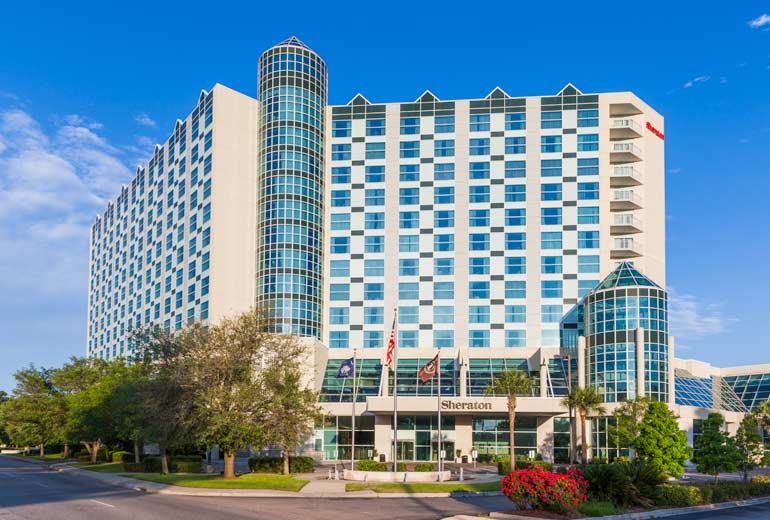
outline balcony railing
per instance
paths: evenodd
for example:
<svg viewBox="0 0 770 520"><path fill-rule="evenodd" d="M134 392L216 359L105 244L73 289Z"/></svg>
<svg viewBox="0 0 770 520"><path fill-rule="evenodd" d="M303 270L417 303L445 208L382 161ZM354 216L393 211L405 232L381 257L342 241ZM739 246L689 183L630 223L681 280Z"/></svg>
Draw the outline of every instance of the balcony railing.
<svg viewBox="0 0 770 520"><path fill-rule="evenodd" d="M617 211L620 210L626 210L639 209L643 207L641 197L632 190L613 190L611 201L611 210Z"/></svg>
<svg viewBox="0 0 770 520"><path fill-rule="evenodd" d="M643 232L642 222L632 213L618 213L613 215L613 218L611 224L611 235L625 235Z"/></svg>
<svg viewBox="0 0 770 520"><path fill-rule="evenodd" d="M620 142L613 142L610 154L610 162L614 164L619 163L624 163L637 162L642 160L642 153L641 149L631 142L627 141Z"/></svg>
<svg viewBox="0 0 770 520"><path fill-rule="evenodd" d="M616 119L613 119L610 126L610 137L612 140L623 139L633 139L642 137L643 133L641 125L632 119L628 118L620 118Z"/></svg>
<svg viewBox="0 0 770 520"><path fill-rule="evenodd" d="M642 110L637 107L637 106L630 102L626 102L624 103L614 103L610 104L610 116L613 117L631 116L641 114Z"/></svg>
<svg viewBox="0 0 770 520"><path fill-rule="evenodd" d="M629 165L625 165L623 166L614 166L611 172L610 181L612 187L621 187L636 186L643 183L641 171L634 167Z"/></svg>
<svg viewBox="0 0 770 520"><path fill-rule="evenodd" d="M623 237L613 239L613 247L611 251L611 258L629 258L638 257L643 254L642 242L633 237Z"/></svg>

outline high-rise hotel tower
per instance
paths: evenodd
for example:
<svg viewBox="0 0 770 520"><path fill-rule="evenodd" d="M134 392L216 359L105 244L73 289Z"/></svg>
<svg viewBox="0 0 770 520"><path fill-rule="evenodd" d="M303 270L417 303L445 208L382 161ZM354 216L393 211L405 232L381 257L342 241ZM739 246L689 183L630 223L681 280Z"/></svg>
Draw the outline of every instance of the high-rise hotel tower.
<svg viewBox="0 0 770 520"><path fill-rule="evenodd" d="M569 425L559 401L571 384L599 387L609 404L642 395L669 403L690 427L711 408L739 414L756 395L739 400L725 381L748 388L743 371L731 370L723 382L718 370L674 359L665 288L664 118L631 92L583 93L570 83L553 95L515 97L498 87L477 99L443 100L429 90L405 103L375 103L358 93L345 105L327 107L327 68L320 56L294 37L266 51L259 59L257 100L219 85L201 94L190 116L176 122L173 133L92 225L87 355L109 359L130 354L127 335L135 328L154 323L176 331L197 319L209 324L259 305L273 311L280 332L296 333L314 343L314 367L307 368L327 416L308 448L324 459L349 458L352 380L335 378L341 360L357 355L356 445L361 456L372 450L389 455L392 430L394 374L385 365L385 343L397 311L400 458L413 461L437 458L436 381L419 382L417 370L440 350L444 449L450 454L506 452L509 427L503 398L484 396L488 383L507 367L529 372L537 382L530 395L520 398L516 426L518 450L564 460L569 449ZM606 421L594 421L591 443L599 452L608 454Z"/></svg>

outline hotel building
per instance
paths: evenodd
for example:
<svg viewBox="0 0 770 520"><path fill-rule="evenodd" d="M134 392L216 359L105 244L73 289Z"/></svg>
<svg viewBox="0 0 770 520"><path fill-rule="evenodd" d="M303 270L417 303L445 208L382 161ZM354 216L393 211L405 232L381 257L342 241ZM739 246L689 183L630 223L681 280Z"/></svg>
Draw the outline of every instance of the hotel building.
<svg viewBox="0 0 770 520"><path fill-rule="evenodd" d="M358 93L344 106L327 105L327 68L320 56L294 37L266 51L259 59L257 100L219 85L202 93L194 110L174 131L92 226L91 240L87 355L109 359L131 354L126 338L131 329L152 323L176 330L197 319L208 324L259 305L272 310L278 331L299 334L313 344L314 364L308 371L327 416L306 448L323 460L350 459L351 413L355 406L357 457L373 451L390 460L393 434L393 373L385 365L386 340L396 320L398 352L398 447L400 460L436 460L438 383L419 383L417 370L440 351L444 449L451 460L456 453L507 453L508 424L504 397L485 397L486 386L502 370L516 368L534 375L537 384L518 400L517 451L563 461L569 457L569 421L560 401L572 384L600 387L610 408L627 398L644 395L670 404L691 436L710 409L722 410L731 426L750 405L738 390L751 388L751 369L727 370L675 359L673 338L668 335L665 242L664 125L662 116L631 92L584 93L570 83L553 95L516 97L499 88L478 99L443 100L428 90L409 103L375 103ZM593 453L613 455L606 438L606 418L592 422ZM352 378L336 378L340 362L354 355L357 360L356 404L352 403Z"/></svg>

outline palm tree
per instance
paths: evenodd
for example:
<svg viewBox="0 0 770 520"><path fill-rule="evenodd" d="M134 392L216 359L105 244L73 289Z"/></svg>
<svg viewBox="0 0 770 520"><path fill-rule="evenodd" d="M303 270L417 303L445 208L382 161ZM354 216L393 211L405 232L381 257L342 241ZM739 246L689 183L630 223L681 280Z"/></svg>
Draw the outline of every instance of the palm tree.
<svg viewBox="0 0 770 520"><path fill-rule="evenodd" d="M601 415L605 414L607 410L602 406L603 400L603 396L599 391L592 387L575 388L566 396L562 400L561 404L563 406L577 410L581 420L581 457L583 463L587 463L588 454L587 435L587 417L592 414Z"/></svg>
<svg viewBox="0 0 770 520"><path fill-rule="evenodd" d="M507 402L509 421L509 430L510 462L511 470L515 470L515 454L514 429L517 401L517 395L530 395L535 380L526 373L516 369L510 369L502 372L497 377L493 377L491 382L487 387L485 391L485 395L503 395L507 396Z"/></svg>

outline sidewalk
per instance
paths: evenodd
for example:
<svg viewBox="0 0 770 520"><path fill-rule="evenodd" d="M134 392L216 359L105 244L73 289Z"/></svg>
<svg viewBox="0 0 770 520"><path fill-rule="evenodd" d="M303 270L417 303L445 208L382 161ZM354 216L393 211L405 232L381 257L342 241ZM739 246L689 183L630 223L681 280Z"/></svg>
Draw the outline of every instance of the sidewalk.
<svg viewBox="0 0 770 520"><path fill-rule="evenodd" d="M35 464L42 465L59 472L71 472L76 475L94 479L106 484L142 492L166 495L212 497L288 498L436 498L482 496L497 496L500 492L388 493L379 493L369 490L346 492L345 487L348 481L327 480L321 473L295 475L310 482L298 492L252 489L222 489L194 488L156 483L108 473L101 473L73 467L69 463L50 464L32 459L27 461Z"/></svg>

